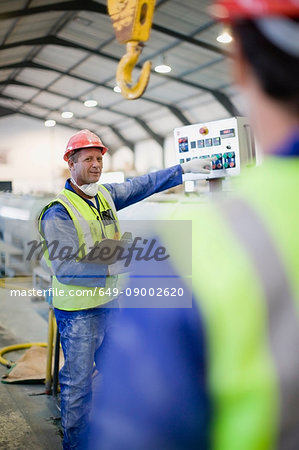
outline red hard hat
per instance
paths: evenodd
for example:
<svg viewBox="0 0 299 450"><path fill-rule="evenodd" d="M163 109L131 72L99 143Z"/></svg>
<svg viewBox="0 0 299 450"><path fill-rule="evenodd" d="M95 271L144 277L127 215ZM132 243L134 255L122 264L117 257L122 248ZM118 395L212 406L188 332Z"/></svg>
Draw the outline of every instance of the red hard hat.
<svg viewBox="0 0 299 450"><path fill-rule="evenodd" d="M216 0L210 8L211 14L217 19L221 21L233 21L237 19L248 19L257 17L272 16L299 16L299 5L298 0Z"/></svg>
<svg viewBox="0 0 299 450"><path fill-rule="evenodd" d="M63 157L65 161L68 161L69 154L75 150L78 150L86 148L100 148L103 155L109 150L103 144L98 136L92 132L86 129L84 129L71 136L67 144L65 152Z"/></svg>

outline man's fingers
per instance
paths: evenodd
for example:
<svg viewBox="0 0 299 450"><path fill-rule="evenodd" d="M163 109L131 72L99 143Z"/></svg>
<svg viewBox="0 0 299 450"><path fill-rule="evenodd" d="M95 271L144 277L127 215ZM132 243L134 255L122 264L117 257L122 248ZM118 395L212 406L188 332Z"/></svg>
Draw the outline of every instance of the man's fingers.
<svg viewBox="0 0 299 450"><path fill-rule="evenodd" d="M202 174L209 174L211 172L212 168L208 166L206 168L206 166L202 168L201 171Z"/></svg>

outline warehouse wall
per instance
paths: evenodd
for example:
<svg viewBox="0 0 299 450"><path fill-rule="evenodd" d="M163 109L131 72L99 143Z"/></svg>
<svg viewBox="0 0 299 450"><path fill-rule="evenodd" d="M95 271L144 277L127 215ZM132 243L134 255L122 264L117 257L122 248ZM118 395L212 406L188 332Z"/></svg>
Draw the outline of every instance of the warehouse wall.
<svg viewBox="0 0 299 450"><path fill-rule="evenodd" d="M0 146L0 181L13 181L13 192L24 194L41 194L56 193L63 187L65 179L68 175L67 165L62 158L66 143L72 133L72 129L58 125L52 128L45 128L43 121L20 116L9 116L0 119L0 131L1 135ZM161 147L153 139L136 144L135 159L132 151L126 147L122 147L112 155L105 154L104 171L124 170L129 177L164 167Z"/></svg>
<svg viewBox="0 0 299 450"><path fill-rule="evenodd" d="M54 192L61 187L62 181L62 176L65 165L61 157L66 142L71 131L65 127L45 128L42 121L37 120L25 117L9 116L0 120L1 141L0 142L0 180L11 180L13 183L13 190L17 193L37 193Z"/></svg>

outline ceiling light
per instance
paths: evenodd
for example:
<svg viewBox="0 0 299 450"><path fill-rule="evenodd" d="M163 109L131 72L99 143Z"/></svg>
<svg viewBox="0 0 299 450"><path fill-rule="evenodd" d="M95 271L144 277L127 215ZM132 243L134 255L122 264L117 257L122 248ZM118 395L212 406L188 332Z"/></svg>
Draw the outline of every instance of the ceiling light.
<svg viewBox="0 0 299 450"><path fill-rule="evenodd" d="M89 107L93 107L97 106L98 102L96 100L88 99L90 100L86 100L84 103L84 106Z"/></svg>
<svg viewBox="0 0 299 450"><path fill-rule="evenodd" d="M44 123L45 127L54 127L56 125L56 121L51 119L52 120L46 120Z"/></svg>
<svg viewBox="0 0 299 450"><path fill-rule="evenodd" d="M232 42L232 38L233 39L231 35L228 31L224 31L223 33L219 35L216 39L218 42L226 44Z"/></svg>
<svg viewBox="0 0 299 450"><path fill-rule="evenodd" d="M72 113L74 112L69 111L65 111L61 113L62 118L67 119L68 119L72 118L74 114Z"/></svg>
<svg viewBox="0 0 299 450"><path fill-rule="evenodd" d="M160 64L156 66L155 66L154 70L159 73L168 73L172 70L170 66L166 64Z"/></svg>
<svg viewBox="0 0 299 450"><path fill-rule="evenodd" d="M167 64L165 54L161 54L163 55L160 55L160 59L159 63L155 66L154 70L159 73L168 73L172 70L170 66Z"/></svg>
<svg viewBox="0 0 299 450"><path fill-rule="evenodd" d="M121 93L121 88L117 85L113 88L114 92L118 93Z"/></svg>

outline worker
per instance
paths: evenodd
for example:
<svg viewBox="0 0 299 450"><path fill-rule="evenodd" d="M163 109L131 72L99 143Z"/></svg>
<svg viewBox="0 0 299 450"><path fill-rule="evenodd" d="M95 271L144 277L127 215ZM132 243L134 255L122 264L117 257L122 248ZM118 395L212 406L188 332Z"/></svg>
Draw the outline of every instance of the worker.
<svg viewBox="0 0 299 450"><path fill-rule="evenodd" d="M91 402L91 384L95 358L100 361L100 354L104 349L108 331L118 307L118 302L112 289L116 287L117 275L109 275L109 265L84 260L88 255L88 250L106 238L120 240L120 228L116 211L140 201L151 195L182 183L182 174L189 171L209 173L211 169L211 159L202 161L196 160L138 177L123 183L98 184L103 169L103 158L108 149L102 142L99 137L89 130L82 130L69 138L63 158L68 164L71 176L58 196L43 209L39 218L40 232L46 244L45 258L53 273L52 287L54 311L60 334L64 358L64 364L59 374L61 393L61 408L62 426L64 434L63 443L64 449L85 448L80 439L82 432L86 429Z"/></svg>
<svg viewBox="0 0 299 450"><path fill-rule="evenodd" d="M220 0L214 2L212 11L216 17L231 27L233 38L232 61L235 80L246 102L252 127L264 155L262 166L248 169L240 179L239 191L229 199L213 202L206 206L181 203L171 218L178 220L192 220L192 291L183 275L181 281L185 294L193 297L193 308L165 309L125 309L117 322L117 333L113 333L103 373L103 382L92 418L92 449L153 450L168 449L267 450L280 449L297 450L299 445L299 276L299 202L299 2L294 0ZM183 269L173 236L161 234L160 240L171 256L168 260L173 269L173 277L180 276ZM144 293L148 285L144 277Z"/></svg>

